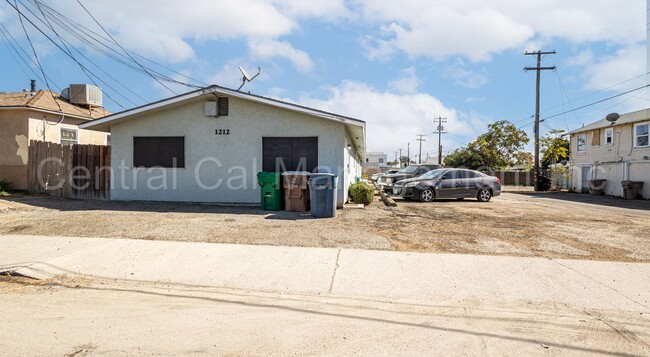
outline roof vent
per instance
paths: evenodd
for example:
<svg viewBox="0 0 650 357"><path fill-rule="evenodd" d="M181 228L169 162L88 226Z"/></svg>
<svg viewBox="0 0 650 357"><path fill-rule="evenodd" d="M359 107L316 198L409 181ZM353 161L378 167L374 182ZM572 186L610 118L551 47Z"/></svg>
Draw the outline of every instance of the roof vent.
<svg viewBox="0 0 650 357"><path fill-rule="evenodd" d="M95 86L86 84L70 84L67 95L70 103L82 106L95 106L100 107L103 105L102 98L102 93L101 89Z"/></svg>

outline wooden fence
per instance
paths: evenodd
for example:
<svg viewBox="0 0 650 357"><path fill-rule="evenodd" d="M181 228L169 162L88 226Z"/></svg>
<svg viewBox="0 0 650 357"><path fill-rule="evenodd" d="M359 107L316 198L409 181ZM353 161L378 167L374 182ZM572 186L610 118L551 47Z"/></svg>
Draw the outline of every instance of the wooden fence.
<svg viewBox="0 0 650 357"><path fill-rule="evenodd" d="M101 199L108 199L110 194L110 146L98 145L63 145L49 142L32 140L29 145L28 170L28 190L34 193L42 193L58 197Z"/></svg>

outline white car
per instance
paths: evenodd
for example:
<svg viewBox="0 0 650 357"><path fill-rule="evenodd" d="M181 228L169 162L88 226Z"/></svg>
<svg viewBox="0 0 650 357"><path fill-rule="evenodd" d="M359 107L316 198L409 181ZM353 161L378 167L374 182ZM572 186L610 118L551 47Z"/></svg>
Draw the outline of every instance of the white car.
<svg viewBox="0 0 650 357"><path fill-rule="evenodd" d="M379 177L383 175L396 173L396 172L400 171L397 169L391 169L385 172L377 173L371 175L371 180L376 182L377 180L378 182Z"/></svg>

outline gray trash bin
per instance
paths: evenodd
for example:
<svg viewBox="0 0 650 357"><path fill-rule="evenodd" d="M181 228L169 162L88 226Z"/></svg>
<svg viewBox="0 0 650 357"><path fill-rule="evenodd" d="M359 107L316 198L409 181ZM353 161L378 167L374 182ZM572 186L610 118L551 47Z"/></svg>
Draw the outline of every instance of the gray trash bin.
<svg viewBox="0 0 650 357"><path fill-rule="evenodd" d="M310 175L308 182L310 188L311 208L311 213L313 217L321 218L336 217L337 197L337 189L338 179L337 175L328 173L315 173Z"/></svg>

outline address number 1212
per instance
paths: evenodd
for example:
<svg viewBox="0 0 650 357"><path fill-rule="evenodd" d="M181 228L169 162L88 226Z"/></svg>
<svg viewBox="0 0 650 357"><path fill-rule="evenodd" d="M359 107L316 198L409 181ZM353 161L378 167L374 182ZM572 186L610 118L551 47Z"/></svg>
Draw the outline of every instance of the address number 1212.
<svg viewBox="0 0 650 357"><path fill-rule="evenodd" d="M216 129L215 131L215 135L230 135L230 130L228 129Z"/></svg>

